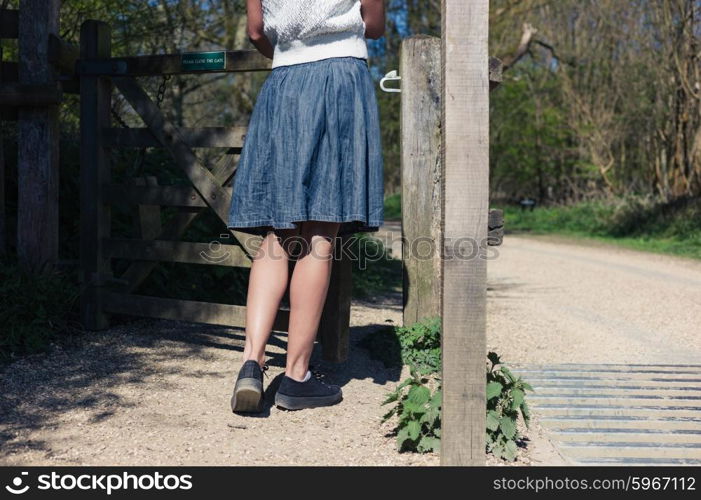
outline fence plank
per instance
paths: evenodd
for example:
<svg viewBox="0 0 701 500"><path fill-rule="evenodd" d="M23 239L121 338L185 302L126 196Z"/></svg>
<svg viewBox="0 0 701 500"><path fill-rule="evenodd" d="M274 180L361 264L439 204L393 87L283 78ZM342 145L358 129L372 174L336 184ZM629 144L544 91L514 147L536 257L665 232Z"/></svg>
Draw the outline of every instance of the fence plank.
<svg viewBox="0 0 701 500"><path fill-rule="evenodd" d="M489 145L489 91L488 38L489 0L442 0L442 38L441 59L443 75L442 90L443 141L442 146L443 181L443 258L442 311L443 393L441 463L445 465L485 465L485 453L486 277L486 254L488 219Z"/></svg>
<svg viewBox="0 0 701 500"><path fill-rule="evenodd" d="M441 261L439 249L441 242L441 188L440 135L441 115L440 106L441 78L440 55L441 44L440 38L417 34L402 41L400 61L400 72L402 76L401 117L402 226L403 246L402 253L405 271L403 288L404 300L403 323L409 325L424 318L438 316L440 312Z"/></svg>
<svg viewBox="0 0 701 500"><path fill-rule="evenodd" d="M8 240L7 239L6 214L5 203L5 164L3 132L1 125L0 128L0 255L4 255L6 253ZM3 57L3 49L0 45L0 84L3 82L4 68L1 62ZM0 123L2 120L2 116L0 116Z"/></svg>
<svg viewBox="0 0 701 500"><path fill-rule="evenodd" d="M217 265L231 267L250 267L251 262L241 248L235 245L228 245L160 240L144 240L125 238L108 238L103 241L106 256L112 258L159 261L208 265Z"/></svg>
<svg viewBox="0 0 701 500"><path fill-rule="evenodd" d="M194 207L207 208L206 204L200 197L196 190L189 186L167 186L149 187L139 186L127 188L124 184L108 184L103 187L104 202L108 204L119 205L150 205L169 206ZM232 188L223 188L230 192Z"/></svg>
<svg viewBox="0 0 701 500"><path fill-rule="evenodd" d="M81 166L80 193L80 245L81 279L84 288L81 298L81 316L84 326L89 329L96 330L109 327L107 317L104 313L102 298L98 292L103 278L111 274L109 261L103 257L102 240L110 235L110 208L104 205L102 198L102 185L110 180L110 167L107 152L101 142L99 131L110 124L111 91L112 87L109 79L95 76L81 77L80 121L81 126L80 162ZM110 26L104 22L88 20L81 27L81 57L109 57L111 50L111 37Z"/></svg>
<svg viewBox="0 0 701 500"><path fill-rule="evenodd" d="M56 82L44 84L25 84L14 82L0 83L0 106L7 107L42 107L56 105L60 103L62 99L62 90L60 85Z"/></svg>
<svg viewBox="0 0 701 500"><path fill-rule="evenodd" d="M150 55L93 60L80 60L77 67L80 74L98 74L116 76L156 76L171 74L214 73L261 71L267 71L271 69L272 61L255 50L237 50L233 51L226 51L226 68L222 70L192 71L183 71L181 64L181 54Z"/></svg>
<svg viewBox="0 0 701 500"><path fill-rule="evenodd" d="M155 240L162 231L161 210L160 204L155 203L139 203L136 208L136 225L137 233L136 237L146 240ZM153 176L137 177L132 180L136 188L149 189L155 190L159 189L157 177Z"/></svg>
<svg viewBox="0 0 701 500"><path fill-rule="evenodd" d="M77 46L66 42L58 36L51 34L49 37L48 55L49 61L57 67L63 74L72 75L75 73L75 65L80 57L80 48Z"/></svg>
<svg viewBox="0 0 701 500"><path fill-rule="evenodd" d="M129 77L121 77L112 79L127 100L142 118L152 134L171 154L176 163L185 173L202 198L214 211L223 222L227 221L231 198L216 181L213 175L201 164L199 160L186 143L179 129L172 124L134 79Z"/></svg>
<svg viewBox="0 0 701 500"><path fill-rule="evenodd" d="M243 140L248 128L240 125L239 127L214 127L192 128L178 128L179 132L184 142L191 148L231 148L240 150L243 146ZM163 147L160 141L157 140L148 128L109 128L103 130L103 136L105 143L108 147L128 148Z"/></svg>
<svg viewBox="0 0 701 500"><path fill-rule="evenodd" d="M26 268L38 270L46 266L53 266L58 258L58 227L59 124L58 105L43 106L50 103L56 95L45 97L53 97L47 101L41 99L22 102L40 107L21 107L18 112L18 184L17 251L19 260ZM24 89L35 88L44 89L51 84L56 88L56 75L52 65L48 63L48 37L50 33L57 34L59 27L60 0L23 0L19 18L19 83ZM4 83L5 90L13 89L16 84ZM14 97L19 98L15 91Z"/></svg>
<svg viewBox="0 0 701 500"><path fill-rule="evenodd" d="M112 313L202 323L226 326L245 327L245 306L233 305L147 296L122 293L104 290L102 299L106 305L106 309ZM289 310L279 310L274 323L273 329L277 331L287 331L289 320Z"/></svg>

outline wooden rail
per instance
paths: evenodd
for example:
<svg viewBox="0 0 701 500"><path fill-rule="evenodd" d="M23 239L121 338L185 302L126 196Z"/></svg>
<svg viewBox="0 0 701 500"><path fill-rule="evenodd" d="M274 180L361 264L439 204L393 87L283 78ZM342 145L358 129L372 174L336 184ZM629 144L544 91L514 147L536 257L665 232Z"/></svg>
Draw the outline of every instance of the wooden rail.
<svg viewBox="0 0 701 500"><path fill-rule="evenodd" d="M245 327L245 307L236 305L220 304L206 302L164 298L122 293L107 290L101 292L100 301L105 304L105 311L112 313L194 322L226 326ZM287 331L289 320L289 311L282 309L277 314L273 327L277 331Z"/></svg>
<svg viewBox="0 0 701 500"><path fill-rule="evenodd" d="M272 61L255 50L237 50L233 51L226 51L226 68L207 70L192 70L184 69L182 63L183 53L173 54L91 59L82 57L77 66L78 73L82 75L123 76L155 76L181 74L219 73L236 72L266 71L271 69Z"/></svg>
<svg viewBox="0 0 701 500"><path fill-rule="evenodd" d="M187 145L192 148L231 148L240 150L243 146L243 141L248 127L238 126L240 127L215 127L193 128L178 128L178 134ZM153 135L149 128L104 128L102 132L103 141L106 147L131 148L156 147L163 147L162 143Z"/></svg>
<svg viewBox="0 0 701 500"><path fill-rule="evenodd" d="M40 107L56 105L62 101L62 88L56 82L45 84L24 84L13 82L8 83L0 83L0 106L11 107Z"/></svg>
<svg viewBox="0 0 701 500"><path fill-rule="evenodd" d="M64 74L75 76L75 66L80 57L80 47L66 42L54 34L50 34L48 42L48 60Z"/></svg>

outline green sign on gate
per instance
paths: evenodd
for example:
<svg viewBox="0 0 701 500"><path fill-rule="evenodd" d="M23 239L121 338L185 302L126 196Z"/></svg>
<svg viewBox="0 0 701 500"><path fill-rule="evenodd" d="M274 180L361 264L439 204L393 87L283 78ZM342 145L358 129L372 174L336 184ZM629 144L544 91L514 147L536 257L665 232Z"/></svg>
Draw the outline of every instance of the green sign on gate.
<svg viewBox="0 0 701 500"><path fill-rule="evenodd" d="M181 56L181 71L197 71L224 70L226 67L226 51L218 51L216 52L201 52L183 53Z"/></svg>

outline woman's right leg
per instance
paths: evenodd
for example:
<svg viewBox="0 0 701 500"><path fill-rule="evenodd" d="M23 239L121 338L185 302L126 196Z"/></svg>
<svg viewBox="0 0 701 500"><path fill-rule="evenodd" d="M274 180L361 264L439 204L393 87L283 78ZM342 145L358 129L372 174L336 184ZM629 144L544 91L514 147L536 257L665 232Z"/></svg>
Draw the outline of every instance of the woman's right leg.
<svg viewBox="0 0 701 500"><path fill-rule="evenodd" d="M244 362L248 360L255 360L262 366L265 361L265 350L279 307L280 302L285 292L288 282L288 245L298 233L299 229L270 231L263 241L253 261L250 274L246 310L246 337L243 355ZM281 244L286 242L285 247Z"/></svg>

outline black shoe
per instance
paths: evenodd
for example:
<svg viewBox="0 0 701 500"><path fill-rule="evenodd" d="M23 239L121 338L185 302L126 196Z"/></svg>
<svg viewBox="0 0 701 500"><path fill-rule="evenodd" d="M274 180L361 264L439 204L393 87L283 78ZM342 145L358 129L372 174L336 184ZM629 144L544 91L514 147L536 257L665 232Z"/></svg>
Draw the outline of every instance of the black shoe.
<svg viewBox="0 0 701 500"><path fill-rule="evenodd" d="M342 400L342 393L339 386L327 384L320 380L321 374L315 373L305 382L299 382L285 375L282 380L275 397L275 404L280 407L290 410L295 410L334 405Z"/></svg>
<svg viewBox="0 0 701 500"><path fill-rule="evenodd" d="M262 409L263 395L263 372L269 368L266 364L262 368L256 360L248 360L242 366L239 372L236 382L231 400L231 407L233 412L260 412Z"/></svg>

